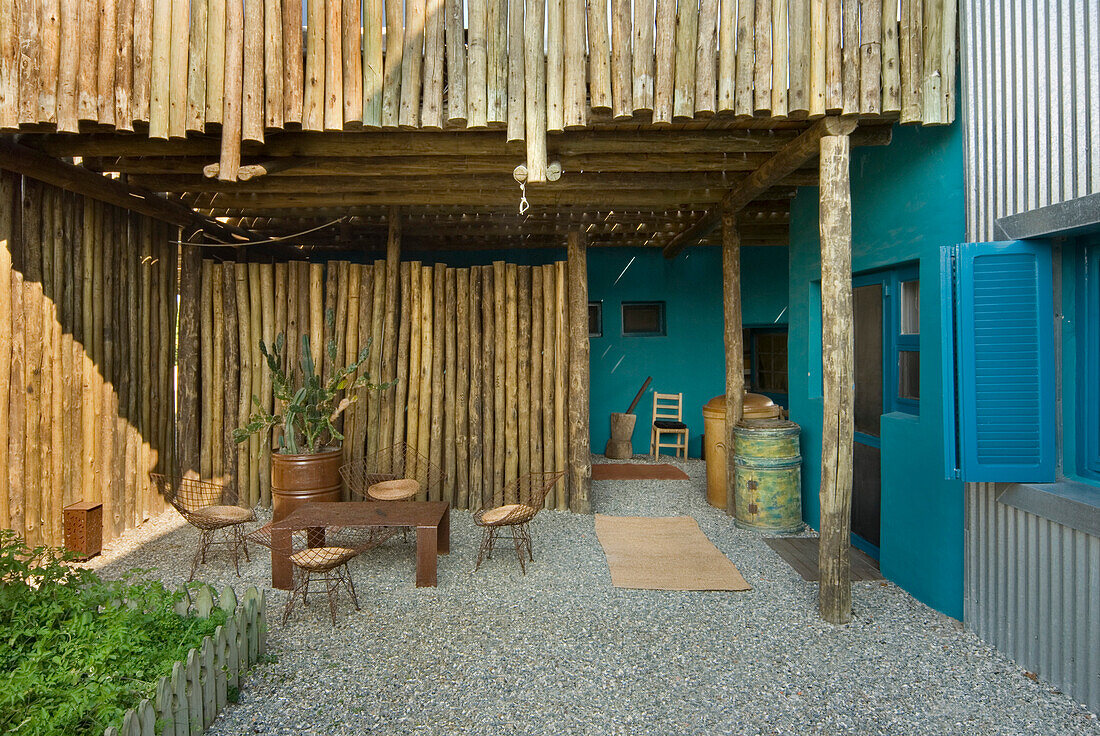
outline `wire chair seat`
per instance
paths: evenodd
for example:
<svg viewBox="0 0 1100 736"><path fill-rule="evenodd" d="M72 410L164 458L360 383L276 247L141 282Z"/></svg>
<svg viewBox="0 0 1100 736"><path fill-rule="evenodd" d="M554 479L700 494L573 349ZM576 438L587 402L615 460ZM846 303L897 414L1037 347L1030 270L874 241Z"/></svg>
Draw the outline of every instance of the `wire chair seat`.
<svg viewBox="0 0 1100 736"><path fill-rule="evenodd" d="M291 533L291 547L289 551L276 549L270 523L250 532L248 539L287 556L293 567L294 580L281 622L286 623L299 602L307 606L311 583L322 583L327 596L332 624L336 624L337 598L342 587L348 592L355 610L361 610L348 563L364 552L380 545L398 532L399 528L358 528L333 526L322 529L303 529Z"/></svg>
<svg viewBox="0 0 1100 736"><path fill-rule="evenodd" d="M236 489L228 485L186 477L171 476L151 472L149 476L159 492L184 518L189 524L200 532L199 546L193 559L188 581L193 579L200 564L205 564L207 553L214 547L224 547L230 551L236 572L239 577L239 553L243 551L246 561L250 561L243 525L256 520L255 511L237 505L238 498Z"/></svg>
<svg viewBox="0 0 1100 736"><path fill-rule="evenodd" d="M505 499L516 499L517 502L495 507L478 509L473 515L473 522L484 529L483 538L479 548L475 571L479 569L484 559L490 559L496 540L501 539L511 539L521 566L521 572L525 574L525 554L533 562L532 543L528 524L543 506L548 493L564 475L564 471L530 473L523 475L505 486L501 495Z"/></svg>

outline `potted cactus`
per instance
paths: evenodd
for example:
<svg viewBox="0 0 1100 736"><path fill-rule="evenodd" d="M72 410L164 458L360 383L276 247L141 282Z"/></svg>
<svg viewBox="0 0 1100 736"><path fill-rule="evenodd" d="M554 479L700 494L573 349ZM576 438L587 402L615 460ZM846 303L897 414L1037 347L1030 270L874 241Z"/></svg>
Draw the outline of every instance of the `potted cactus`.
<svg viewBox="0 0 1100 736"><path fill-rule="evenodd" d="M270 348L261 340L258 346L272 374L275 398L282 404L281 412L272 414L253 395L253 403L257 410L244 427L234 430L233 438L239 444L256 432L265 433L278 425L282 429L277 450L272 455L272 480L273 520L281 520L297 506L308 501L340 501L341 481L339 471L342 456L340 445L344 438L336 426L336 420L358 397L358 389L381 390L394 384L372 384L368 373L360 370L369 353L369 343L351 364L334 372L326 380L319 375L312 354L308 335L301 336L300 371L282 369L284 337L281 333ZM336 365L336 341L329 341L327 351L330 363Z"/></svg>

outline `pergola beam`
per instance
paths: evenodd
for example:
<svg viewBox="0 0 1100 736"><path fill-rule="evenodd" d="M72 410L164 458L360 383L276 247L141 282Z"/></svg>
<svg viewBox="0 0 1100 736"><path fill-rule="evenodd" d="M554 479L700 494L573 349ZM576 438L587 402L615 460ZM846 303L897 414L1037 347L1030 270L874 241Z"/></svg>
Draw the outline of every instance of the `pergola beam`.
<svg viewBox="0 0 1100 736"><path fill-rule="evenodd" d="M160 196L150 191L56 159L51 156L8 139L0 138L0 168L82 195L151 217L183 228L198 227L215 236L228 240L251 240L251 233L216 221L193 210L179 201Z"/></svg>
<svg viewBox="0 0 1100 736"><path fill-rule="evenodd" d="M821 138L827 136L846 136L853 132L857 124L857 119L831 116L821 119L780 150L776 154L723 197L720 206L713 208L697 222L671 241L664 249L665 258L674 258L686 247L713 232L720 224L723 211L737 212L763 193L783 180L818 155Z"/></svg>

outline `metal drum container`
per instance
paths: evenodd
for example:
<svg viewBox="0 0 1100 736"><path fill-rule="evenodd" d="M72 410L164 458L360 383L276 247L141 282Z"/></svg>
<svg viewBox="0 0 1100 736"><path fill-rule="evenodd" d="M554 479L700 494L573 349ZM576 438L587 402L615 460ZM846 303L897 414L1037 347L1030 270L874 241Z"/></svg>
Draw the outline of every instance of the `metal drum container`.
<svg viewBox="0 0 1100 736"><path fill-rule="evenodd" d="M784 419L745 419L735 427L735 522L738 527L777 534L793 534L802 530L800 485L801 477L801 459L799 445L800 427L796 424Z"/></svg>

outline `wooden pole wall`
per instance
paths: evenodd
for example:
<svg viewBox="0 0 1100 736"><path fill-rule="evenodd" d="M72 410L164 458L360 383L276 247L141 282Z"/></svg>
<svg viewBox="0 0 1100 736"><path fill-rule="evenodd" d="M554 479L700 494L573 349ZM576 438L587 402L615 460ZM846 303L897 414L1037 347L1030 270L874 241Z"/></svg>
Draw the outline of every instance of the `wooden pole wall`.
<svg viewBox="0 0 1100 736"><path fill-rule="evenodd" d="M734 515L736 466L734 448L735 426L742 418L744 392L742 310L741 295L740 239L735 220L735 213L728 211L722 214L722 266L726 388L725 441L727 466L726 510L729 515Z"/></svg>
<svg viewBox="0 0 1100 736"><path fill-rule="evenodd" d="M31 544L63 545L63 508L80 500L103 502L105 542L163 509L149 499L145 446L163 448L175 418L170 412L144 413L145 397L151 393L154 361L145 344L144 296L153 284L143 258L155 237L159 248L168 248L169 231L147 217L132 213L0 170L0 346L0 526L13 529Z"/></svg>

